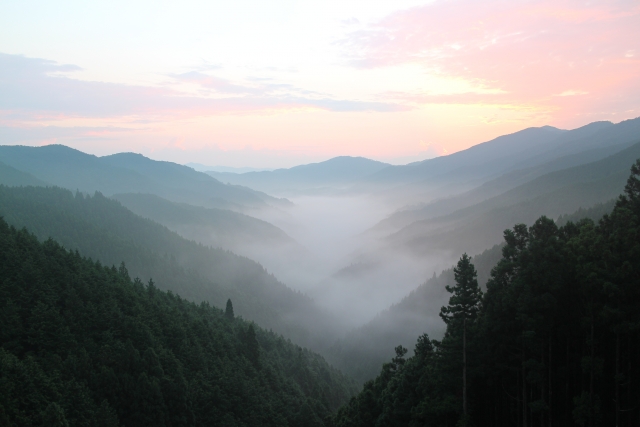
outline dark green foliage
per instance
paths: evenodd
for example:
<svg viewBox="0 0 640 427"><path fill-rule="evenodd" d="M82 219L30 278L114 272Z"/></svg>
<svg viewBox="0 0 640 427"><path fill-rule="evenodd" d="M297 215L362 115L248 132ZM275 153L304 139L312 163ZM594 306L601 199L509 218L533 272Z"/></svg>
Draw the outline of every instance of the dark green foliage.
<svg viewBox="0 0 640 427"><path fill-rule="evenodd" d="M616 203L616 199L613 199L604 203L598 203L589 208L581 208L572 214L560 215L556 221L557 226L563 226L570 222L576 223L582 219L588 218L594 222L597 222L605 215L611 212Z"/></svg>
<svg viewBox="0 0 640 427"><path fill-rule="evenodd" d="M300 344L318 349L332 340L328 331L332 326L322 311L307 297L290 289L254 261L221 249L207 247L181 237L153 221L139 217L118 203L98 193L90 197L58 188L27 187L11 188L0 185L0 214L9 224L19 228L26 227L42 240L52 237L66 247L107 265L119 265L124 260L132 277L139 277L146 281L153 276L159 289L172 291L189 300L197 302L205 301L222 309L229 297L233 300L235 314L252 320L262 327L271 328Z"/></svg>
<svg viewBox="0 0 640 427"><path fill-rule="evenodd" d="M308 420L324 420L355 391L349 381L317 355L294 345L280 336L238 319L229 323L224 312L205 303L196 304L159 289L151 279L146 285L138 279L132 280L126 267L107 267L68 251L52 240L41 243L25 230L18 231L0 219L0 425L23 426L211 426L295 426L302 415Z"/></svg>
<svg viewBox="0 0 640 427"><path fill-rule="evenodd" d="M447 325L447 331L443 343L450 349L462 341L462 372L463 382L462 386L463 400L463 416L460 424L466 426L468 422L467 393L467 341L472 335L480 307L482 293L477 281L477 273L466 252L460 259L454 271L455 286L446 286L446 290L453 294L449 301L449 305L441 307L440 316Z"/></svg>
<svg viewBox="0 0 640 427"><path fill-rule="evenodd" d="M634 166L623 195L619 197L611 214L604 216L596 225L590 218L559 227L551 220L542 216L530 227L520 224L504 233L505 242L501 259L492 271L483 297L474 332L469 337L469 417L463 421L479 426L637 426L640 421L640 223L640 159ZM420 337L415 354L398 369L385 364L378 378L366 384L364 390L339 412L334 421L337 426L453 426L460 420L462 401L460 382L460 351L454 338L456 325L450 321L442 343Z"/></svg>
<svg viewBox="0 0 640 427"><path fill-rule="evenodd" d="M231 300L232 299L228 299L226 304L225 313L225 317L230 320L233 320L234 318L234 313L233 306Z"/></svg>
<svg viewBox="0 0 640 427"><path fill-rule="evenodd" d="M426 332L431 336L439 338L444 335L445 327L440 320L438 313L442 305L447 303L449 295L446 290L446 286L453 286L455 283L453 267L444 271L438 276L434 275L398 303L381 313L369 323L351 332L333 346L331 356L331 363L348 373L362 383L376 376L382 363L392 357L394 345L401 344L410 347L417 337ZM497 245L472 258L472 262L477 269L478 281L481 287L485 286L491 271L501 257L501 245Z"/></svg>
<svg viewBox="0 0 640 427"><path fill-rule="evenodd" d="M447 329L458 329L462 327L464 323L470 323L476 319L479 309L479 304L482 297L482 293L477 281L477 273L469 257L465 252L454 269L455 286L446 285L446 290L453 294L449 301L449 305L441 308L440 317L450 327Z"/></svg>

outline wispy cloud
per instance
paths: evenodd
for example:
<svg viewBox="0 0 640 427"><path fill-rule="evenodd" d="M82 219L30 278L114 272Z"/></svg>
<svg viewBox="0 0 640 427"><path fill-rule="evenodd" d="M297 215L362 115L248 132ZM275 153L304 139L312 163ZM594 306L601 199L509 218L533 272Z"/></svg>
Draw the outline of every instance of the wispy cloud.
<svg viewBox="0 0 640 427"><path fill-rule="evenodd" d="M215 92L216 96L188 93L172 87L140 86L81 80L75 78L68 73L81 69L73 65L60 65L52 61L15 55L0 54L0 109L6 114L29 116L39 119L48 116L104 117L135 116L150 118L154 117L204 115L253 112L267 110L290 109L318 109L332 111L399 111L407 108L400 105L386 102L373 102L303 95L302 91L291 86L274 83L256 83L252 85L238 84L197 71L171 76L178 81L195 84L202 88Z"/></svg>
<svg viewBox="0 0 640 427"><path fill-rule="evenodd" d="M634 53L640 51L640 2L632 0L602 0L598 1L558 0L529 1L519 0L489 0L480 2L473 0L440 0L428 5L397 12L374 24L350 33L341 43L347 63L357 68L375 68L419 63L428 73L465 79L499 91L493 95L472 93L434 96L423 96L425 102L475 102L479 99L544 104L556 109L565 107L568 102L586 103L584 111L591 110L596 102L600 109L613 111L636 106L640 97L640 57ZM571 103L571 113L579 112L581 107ZM579 97L569 95L587 95Z"/></svg>

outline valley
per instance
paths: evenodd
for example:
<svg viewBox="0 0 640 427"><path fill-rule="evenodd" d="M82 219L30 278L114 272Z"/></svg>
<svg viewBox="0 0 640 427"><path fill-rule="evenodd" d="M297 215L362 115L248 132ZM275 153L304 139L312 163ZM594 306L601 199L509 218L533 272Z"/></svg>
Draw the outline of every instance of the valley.
<svg viewBox="0 0 640 427"><path fill-rule="evenodd" d="M297 168L243 173L197 171L189 167L128 153L98 158L63 146L27 147L0 146L0 212L9 241L28 238L14 233L31 233L43 250L56 241L70 256L81 257L107 271L126 271L126 280L133 280L138 293L151 288L176 296L182 304L207 305L214 312L232 304L235 317L260 329L260 347L279 339L301 346L343 373L350 388L333 407L310 409L320 421L334 411L363 384L371 384L387 361L422 337L446 341L451 333L438 315L450 296L445 287L457 284L452 267L464 252L470 255L482 292L487 292L508 246L503 233L518 224L528 228L544 220L565 228L586 219L596 222L619 207L616 197L628 190L629 169L640 156L640 118L616 124L599 122L569 132L550 128L529 129L480 144L462 152L403 166L391 166L365 159L344 157Z"/></svg>

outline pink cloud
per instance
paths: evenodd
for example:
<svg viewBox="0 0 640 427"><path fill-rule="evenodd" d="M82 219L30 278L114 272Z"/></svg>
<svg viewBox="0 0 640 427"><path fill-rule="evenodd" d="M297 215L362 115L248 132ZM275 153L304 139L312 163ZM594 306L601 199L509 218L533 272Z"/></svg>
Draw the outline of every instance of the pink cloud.
<svg viewBox="0 0 640 427"><path fill-rule="evenodd" d="M222 97L197 96L169 88L119 84L74 79L66 73L80 69L74 66L58 64L47 60L0 53L0 116L22 117L37 120L65 117L107 117L140 116L150 119L165 120L168 116L173 118L292 109L316 109L328 111L402 111L407 107L387 102L367 102L306 95L301 90L277 91L282 85L264 83L253 86L243 86L197 72L180 75L182 80L227 95Z"/></svg>
<svg viewBox="0 0 640 427"><path fill-rule="evenodd" d="M553 110L562 110L564 115L589 114L595 110L615 112L638 108L640 97L640 2L616 0L583 2L575 0L533 1L511 0L454 0L444 1L395 13L369 28L352 33L344 43L350 64L360 67L380 67L411 63L420 64L433 73L463 78L473 83L501 90L502 94L480 94L455 95L456 102L505 102L544 105Z"/></svg>

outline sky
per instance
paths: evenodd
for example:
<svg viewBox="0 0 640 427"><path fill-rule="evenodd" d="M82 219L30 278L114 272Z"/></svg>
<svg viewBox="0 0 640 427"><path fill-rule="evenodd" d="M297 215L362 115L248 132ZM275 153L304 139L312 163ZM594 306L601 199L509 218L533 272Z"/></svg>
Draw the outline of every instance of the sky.
<svg viewBox="0 0 640 427"><path fill-rule="evenodd" d="M42 145L60 143L98 156L126 151L138 152L155 159L237 167L277 168L324 160L339 155L361 156L401 164L456 152L495 137L533 126L549 125L570 129L598 120L620 121L640 116L640 0L575 1L473 0L371 0L173 1L6 1L0 2L0 144Z"/></svg>

